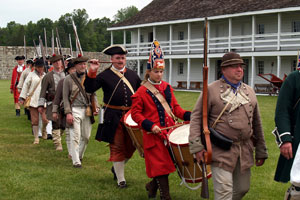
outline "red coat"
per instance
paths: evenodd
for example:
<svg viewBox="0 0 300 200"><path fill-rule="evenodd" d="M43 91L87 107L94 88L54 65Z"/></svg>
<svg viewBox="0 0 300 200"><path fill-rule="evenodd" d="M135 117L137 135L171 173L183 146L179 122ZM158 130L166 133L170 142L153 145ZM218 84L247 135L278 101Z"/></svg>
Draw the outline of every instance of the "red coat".
<svg viewBox="0 0 300 200"><path fill-rule="evenodd" d="M165 111L160 103L154 95L145 87L141 86L138 90L132 97L132 111L131 111L133 120L143 129L143 143L145 161L146 167L146 171L147 175L151 178L162 175L165 175L175 171L175 168L167 148L164 144L164 139L167 133L167 130L162 131L164 136L160 136L156 134L147 134L147 132L150 132L153 126L156 125L162 128L165 127L171 126L175 124L173 120ZM162 81L161 85L154 85L163 95L166 99L169 105L171 105L172 111L176 117L189 121L190 117L190 112L182 109L178 103L173 93L173 88L166 82Z"/></svg>
<svg viewBox="0 0 300 200"><path fill-rule="evenodd" d="M17 71L18 66L15 66L12 72L11 84L10 89L14 90L13 91L14 97L14 102L17 103L18 103L18 99L20 94L19 93L17 87L20 77L22 72L18 72ZM24 64L23 69L22 71L24 71L26 67Z"/></svg>

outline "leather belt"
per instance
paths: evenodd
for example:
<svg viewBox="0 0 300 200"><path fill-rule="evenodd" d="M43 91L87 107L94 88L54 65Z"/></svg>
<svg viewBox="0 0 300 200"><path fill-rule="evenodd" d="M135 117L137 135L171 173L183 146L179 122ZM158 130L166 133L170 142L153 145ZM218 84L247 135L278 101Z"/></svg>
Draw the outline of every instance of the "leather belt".
<svg viewBox="0 0 300 200"><path fill-rule="evenodd" d="M104 102L104 106L112 109L121 110L126 111L130 109L132 107L122 106L118 106L106 104Z"/></svg>

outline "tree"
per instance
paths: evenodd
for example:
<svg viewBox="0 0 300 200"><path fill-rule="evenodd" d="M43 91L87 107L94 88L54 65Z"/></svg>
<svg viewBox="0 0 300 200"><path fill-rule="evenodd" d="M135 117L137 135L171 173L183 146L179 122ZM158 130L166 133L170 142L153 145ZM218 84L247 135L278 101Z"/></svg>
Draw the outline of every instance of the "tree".
<svg viewBox="0 0 300 200"><path fill-rule="evenodd" d="M120 9L114 17L114 24L122 22L132 17L138 13L138 9L134 6L128 6L130 7ZM123 32L121 31L115 31L114 34L114 43L121 44L119 43L123 43ZM126 42L130 42L130 35L126 34Z"/></svg>
<svg viewBox="0 0 300 200"><path fill-rule="evenodd" d="M126 8L123 8L119 10L118 11L116 15L114 15L114 23L119 23L123 21L132 17L138 13L138 9L134 6L130 6Z"/></svg>

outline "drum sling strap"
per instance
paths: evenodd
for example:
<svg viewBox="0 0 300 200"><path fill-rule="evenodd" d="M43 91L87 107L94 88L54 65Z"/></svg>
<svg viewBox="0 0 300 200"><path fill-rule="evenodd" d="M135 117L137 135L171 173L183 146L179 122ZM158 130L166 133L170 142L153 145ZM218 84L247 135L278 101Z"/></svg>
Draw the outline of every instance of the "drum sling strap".
<svg viewBox="0 0 300 200"><path fill-rule="evenodd" d="M155 96L159 101L162 105L164 109L167 113L168 115L172 117L172 119L176 122L177 120L175 116L171 110L170 107L166 101L164 97L152 84L147 81L143 84L148 90L151 90L149 91L155 95Z"/></svg>

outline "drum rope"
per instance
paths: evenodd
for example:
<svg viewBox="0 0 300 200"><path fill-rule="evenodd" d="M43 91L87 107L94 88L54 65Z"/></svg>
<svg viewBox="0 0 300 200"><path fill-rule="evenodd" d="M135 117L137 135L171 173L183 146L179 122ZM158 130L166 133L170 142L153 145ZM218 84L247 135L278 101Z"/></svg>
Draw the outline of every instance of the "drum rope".
<svg viewBox="0 0 300 200"><path fill-rule="evenodd" d="M189 186L185 180L184 177L181 172L178 165L175 160L176 160L176 158L174 154L173 150L169 141L168 139L167 143L168 141L168 145L170 150L172 154L172 156L174 159L174 164L180 177L182 182L181 181L180 185L184 184L184 186L191 190L196 190L200 188L202 184L202 182L200 182L197 186L193 187ZM181 151L179 151L181 155L182 158L182 156Z"/></svg>

